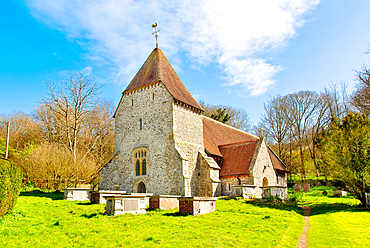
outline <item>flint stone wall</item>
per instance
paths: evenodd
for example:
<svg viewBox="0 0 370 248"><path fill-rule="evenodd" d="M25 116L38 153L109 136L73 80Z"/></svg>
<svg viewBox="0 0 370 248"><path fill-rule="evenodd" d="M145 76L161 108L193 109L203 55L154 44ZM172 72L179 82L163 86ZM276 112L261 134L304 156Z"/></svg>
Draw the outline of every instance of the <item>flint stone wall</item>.
<svg viewBox="0 0 370 248"><path fill-rule="evenodd" d="M255 190L256 194L256 197L261 198L263 192L261 188L259 187L263 186L263 179L266 177L268 181L268 186L275 185L276 185L276 176L275 171L273 167L272 162L269 155L267 146L264 140L261 140L261 145L259 149L255 155L256 160L252 169L253 173L253 178L254 180L253 185L257 186Z"/></svg>
<svg viewBox="0 0 370 248"><path fill-rule="evenodd" d="M177 195L181 195L182 187L182 176L180 170L182 161L180 156L175 148L173 137L173 98L162 83L157 83L143 89L139 89L132 93L123 96L115 116L115 148L113 161L107 165L101 170L99 188L101 190L113 190L117 184L118 190L130 193L137 192L138 184L142 181L146 187L146 192L152 193L156 195L166 194ZM135 175L135 166L133 162L133 150L144 147L148 149L147 157L146 175L138 176ZM140 118L142 121L142 129L140 129Z"/></svg>

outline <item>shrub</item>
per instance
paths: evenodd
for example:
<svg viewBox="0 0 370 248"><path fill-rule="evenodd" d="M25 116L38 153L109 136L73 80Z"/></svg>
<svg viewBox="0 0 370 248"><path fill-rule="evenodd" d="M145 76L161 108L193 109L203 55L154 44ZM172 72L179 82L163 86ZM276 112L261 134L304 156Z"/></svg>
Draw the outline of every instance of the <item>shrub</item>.
<svg viewBox="0 0 370 248"><path fill-rule="evenodd" d="M11 211L14 207L21 190L22 178L22 173L20 169L9 161L4 159L0 159L0 217Z"/></svg>

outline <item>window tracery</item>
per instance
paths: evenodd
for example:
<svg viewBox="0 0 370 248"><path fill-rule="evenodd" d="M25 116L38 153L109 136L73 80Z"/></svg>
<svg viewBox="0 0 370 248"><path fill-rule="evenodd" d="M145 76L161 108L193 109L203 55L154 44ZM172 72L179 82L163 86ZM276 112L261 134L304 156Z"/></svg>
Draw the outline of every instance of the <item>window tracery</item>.
<svg viewBox="0 0 370 248"><path fill-rule="evenodd" d="M133 151L133 160L135 171L135 175L137 176L146 175L147 173L147 167L148 163L147 154L148 156L147 149L145 148L140 148Z"/></svg>

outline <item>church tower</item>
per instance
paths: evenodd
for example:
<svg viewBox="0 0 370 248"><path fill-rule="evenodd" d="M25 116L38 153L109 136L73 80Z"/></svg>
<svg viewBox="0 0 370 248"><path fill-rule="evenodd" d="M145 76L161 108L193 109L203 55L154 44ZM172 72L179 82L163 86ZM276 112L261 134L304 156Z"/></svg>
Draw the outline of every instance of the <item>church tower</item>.
<svg viewBox="0 0 370 248"><path fill-rule="evenodd" d="M219 168L212 158L206 156L203 141L203 134L202 109L186 88L160 49L155 48L123 93L115 114L115 147L113 160L101 169L99 190L122 190L128 193L151 193L158 195L205 196L212 196L217 186ZM212 170L213 182L210 175Z"/></svg>

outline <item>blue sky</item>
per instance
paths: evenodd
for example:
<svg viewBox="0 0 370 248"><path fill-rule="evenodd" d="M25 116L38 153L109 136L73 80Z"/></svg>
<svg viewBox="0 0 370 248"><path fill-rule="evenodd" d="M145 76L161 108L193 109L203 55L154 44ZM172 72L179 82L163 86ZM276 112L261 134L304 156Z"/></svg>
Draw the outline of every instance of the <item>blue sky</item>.
<svg viewBox="0 0 370 248"><path fill-rule="evenodd" d="M31 114L47 90L42 81L59 82L74 72L82 72L96 82L103 85L102 97L112 100L117 105L123 91L155 46L155 40L152 34L151 24L157 21L160 31L159 46L175 69L185 85L195 98L215 105L220 104L246 109L255 125L263 112L263 103L276 94L283 95L301 90L312 90L321 91L332 82L347 82L350 93L354 87L355 72L370 61L370 55L366 54L370 41L370 1L320 0L215 1L133 1L52 1L30 0L26 1L2 1L0 12L1 16L0 27L1 36L0 43L0 114L7 114L17 111Z"/></svg>

